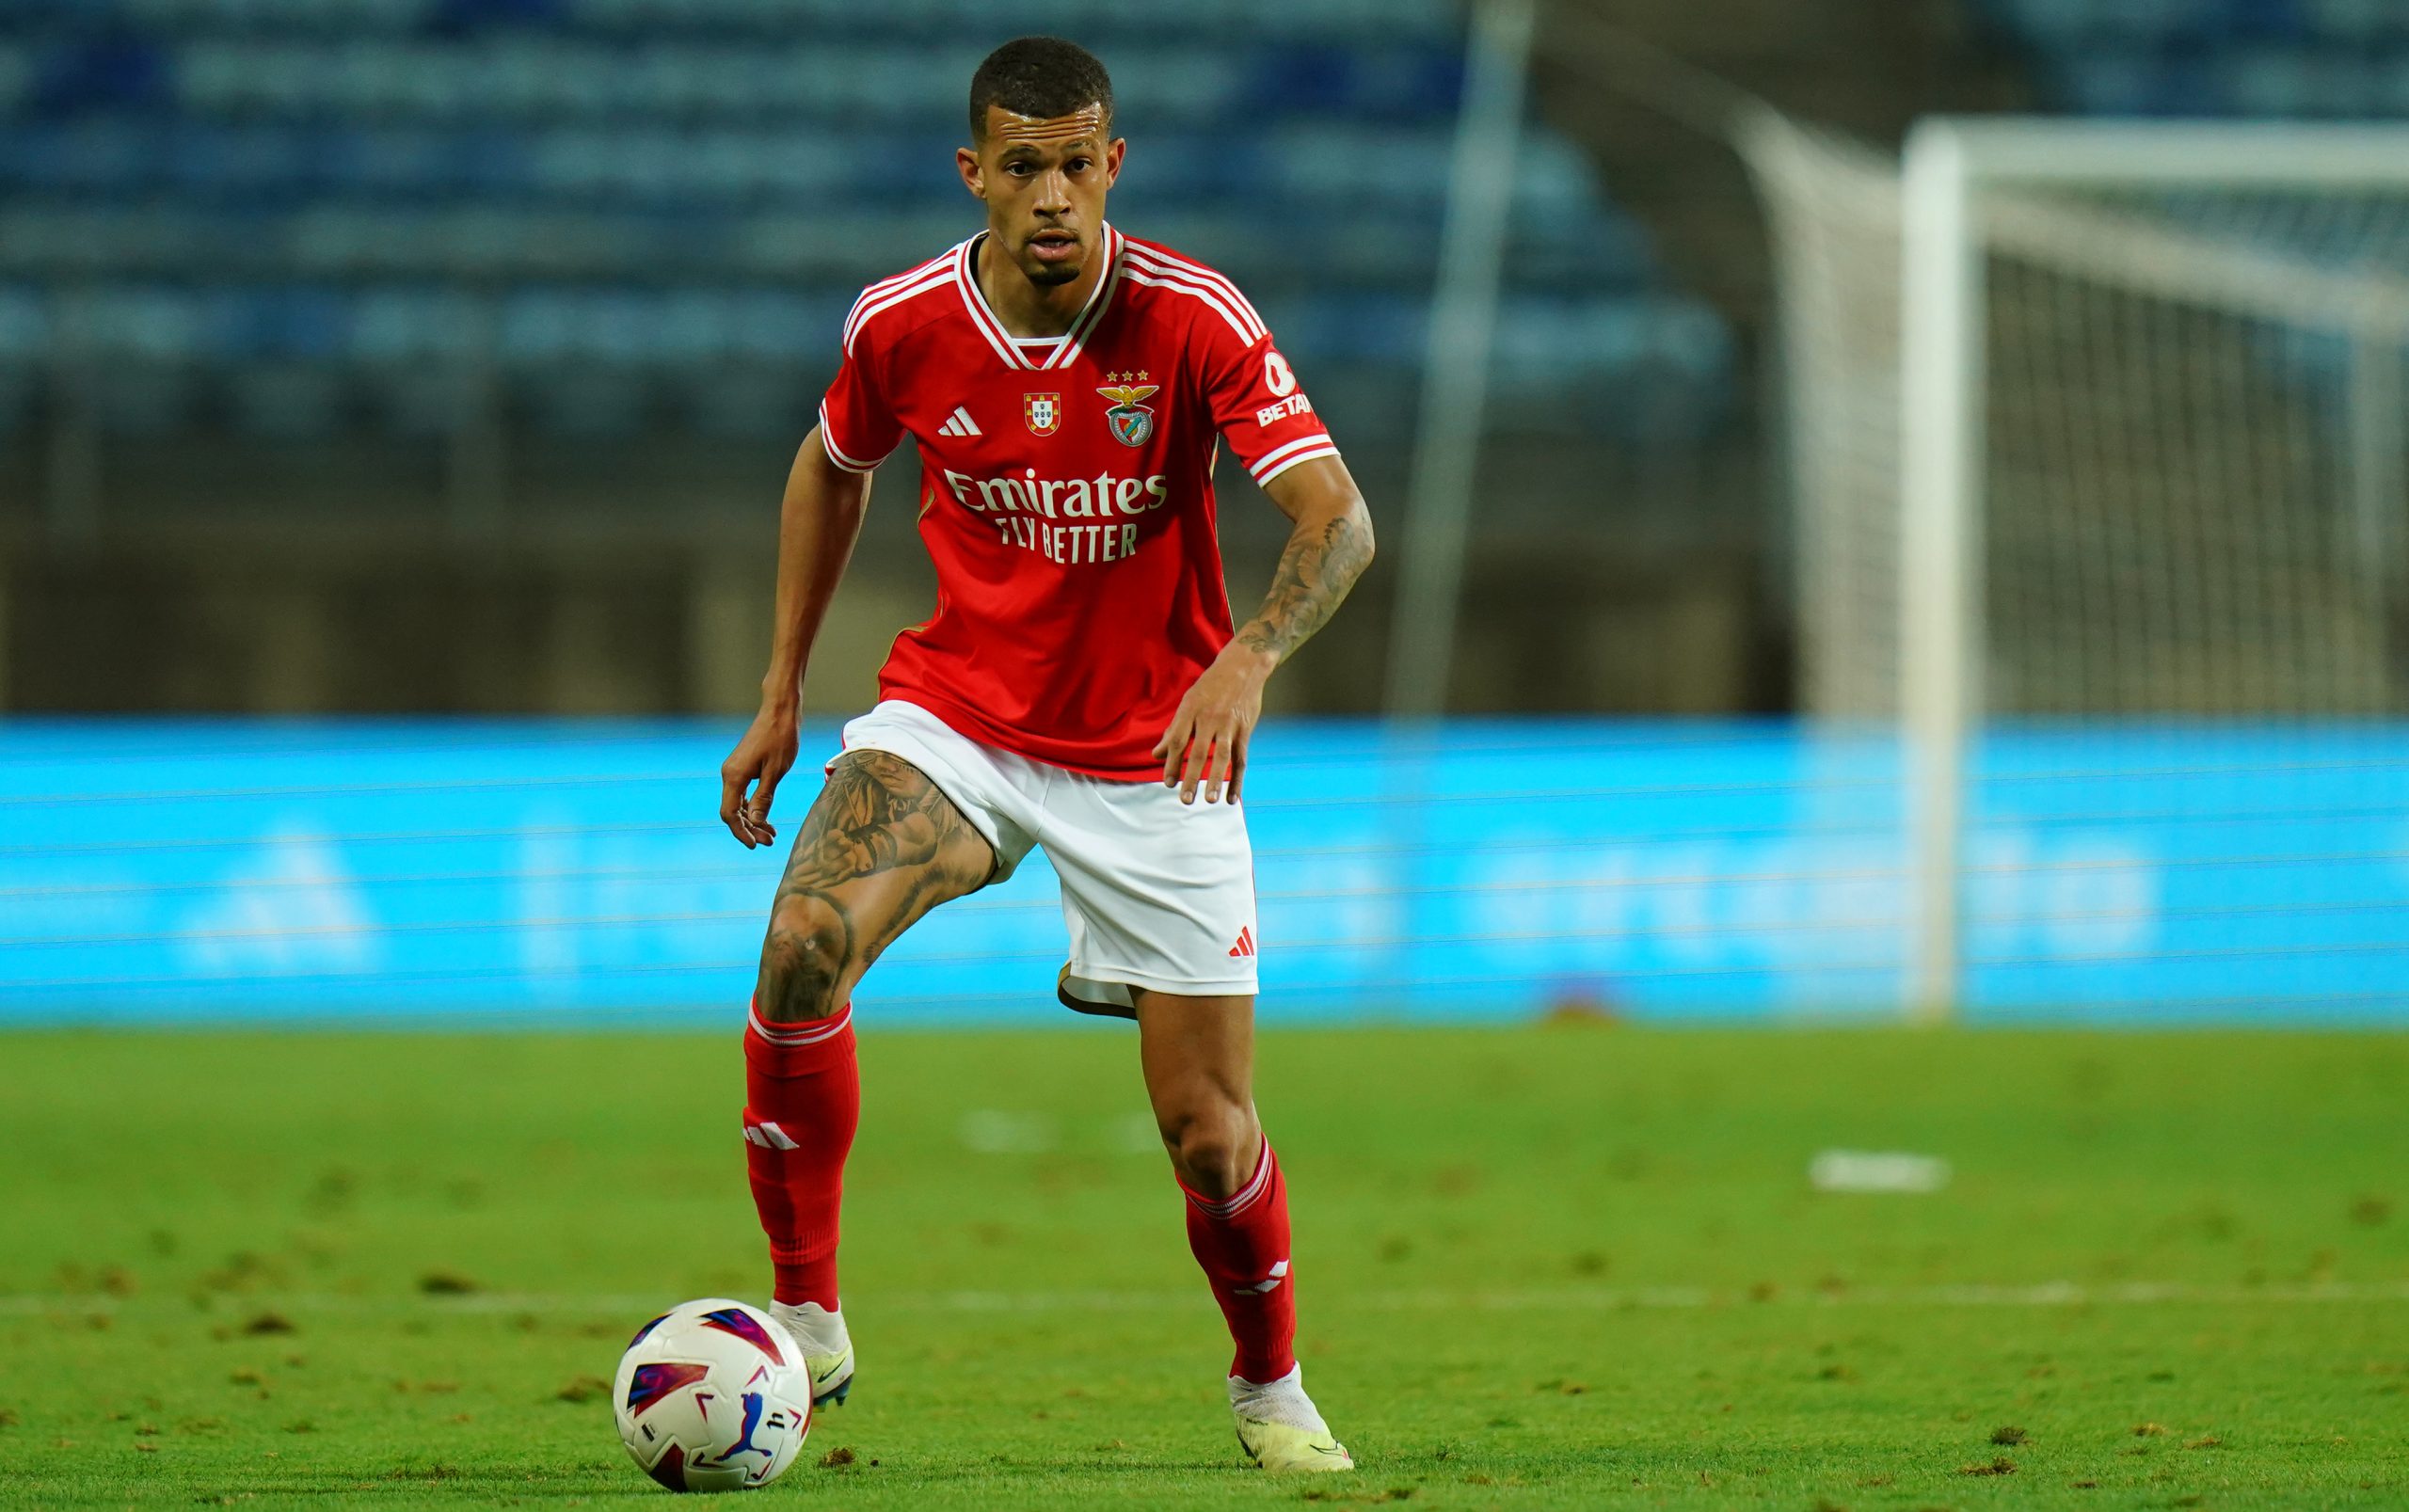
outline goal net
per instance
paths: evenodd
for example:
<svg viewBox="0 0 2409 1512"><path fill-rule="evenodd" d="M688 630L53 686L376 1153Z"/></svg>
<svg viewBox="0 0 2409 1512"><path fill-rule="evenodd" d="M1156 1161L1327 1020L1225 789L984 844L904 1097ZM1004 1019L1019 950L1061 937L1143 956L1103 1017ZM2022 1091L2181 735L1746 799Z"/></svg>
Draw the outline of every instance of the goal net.
<svg viewBox="0 0 2409 1512"><path fill-rule="evenodd" d="M2409 705L2409 129L2014 121L1925 123L1901 157L1767 114L1742 133L1773 236L1780 312L1803 707L1819 721L1899 721L1908 763L1904 908L1912 934L1909 996L1930 1006L2095 999L2307 1008L2409 1002L2407 740L2381 719ZM2050 915L2046 838L2084 834L2126 857L2117 898ZM2071 913L2093 924L2090 986L2069 991L2079 959L2002 921ZM2323 853L2286 872L2274 856Z"/></svg>

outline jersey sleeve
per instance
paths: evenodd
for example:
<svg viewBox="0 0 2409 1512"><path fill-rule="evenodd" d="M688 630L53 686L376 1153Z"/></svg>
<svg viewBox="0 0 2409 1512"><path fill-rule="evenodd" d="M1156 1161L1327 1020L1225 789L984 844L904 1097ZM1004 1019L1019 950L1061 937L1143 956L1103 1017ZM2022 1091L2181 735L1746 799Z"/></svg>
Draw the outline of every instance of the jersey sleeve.
<svg viewBox="0 0 2409 1512"><path fill-rule="evenodd" d="M855 472L869 472L901 444L903 429L882 395L869 367L876 355L866 333L850 330L841 365L819 409L820 430L826 452L838 467Z"/></svg>
<svg viewBox="0 0 2409 1512"><path fill-rule="evenodd" d="M1225 316L1204 315L1200 321L1205 350L1206 392L1215 424L1259 486L1301 462L1340 454L1289 364L1252 310L1240 298Z"/></svg>

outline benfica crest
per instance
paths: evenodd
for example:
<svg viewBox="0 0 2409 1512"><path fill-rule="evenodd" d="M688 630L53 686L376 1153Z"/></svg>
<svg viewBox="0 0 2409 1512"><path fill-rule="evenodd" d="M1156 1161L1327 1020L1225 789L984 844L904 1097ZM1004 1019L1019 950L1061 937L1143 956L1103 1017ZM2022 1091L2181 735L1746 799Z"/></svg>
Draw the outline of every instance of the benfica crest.
<svg viewBox="0 0 2409 1512"><path fill-rule="evenodd" d="M1052 435L1059 427L1061 418L1061 396L1058 393L1030 393L1025 395L1025 420L1030 432L1041 437Z"/></svg>
<svg viewBox="0 0 2409 1512"><path fill-rule="evenodd" d="M1140 402L1157 392L1160 386L1143 383L1148 374L1140 372L1133 374L1107 374L1111 383L1098 388L1097 392L1111 403L1106 417L1114 438L1132 448L1141 446L1151 438L1154 428L1153 410Z"/></svg>

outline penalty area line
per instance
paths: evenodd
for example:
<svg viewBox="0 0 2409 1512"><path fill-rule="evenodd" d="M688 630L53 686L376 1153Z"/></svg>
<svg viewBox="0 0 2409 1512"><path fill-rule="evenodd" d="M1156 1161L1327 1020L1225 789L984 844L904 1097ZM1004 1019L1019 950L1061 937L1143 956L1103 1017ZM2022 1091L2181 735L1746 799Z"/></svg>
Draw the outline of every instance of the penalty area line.
<svg viewBox="0 0 2409 1512"><path fill-rule="evenodd" d="M1547 1312L1790 1308L2019 1308L2295 1305L2409 1302L2409 1281L2368 1283L2332 1282L2203 1285L2173 1282L1963 1284L1756 1289L1574 1287L1451 1292L1439 1290L1342 1292L1316 1289L1316 1309L1421 1313L1444 1311ZM353 1315L489 1315L637 1316L666 1305L659 1295L495 1292L439 1297L377 1297L320 1293L212 1296L206 1315L224 1316L248 1307ZM868 1313L1155 1313L1193 1311L1202 1294L1186 1290L942 1291L863 1295ZM112 1294L0 1294L0 1315L195 1313L189 1296L133 1306Z"/></svg>

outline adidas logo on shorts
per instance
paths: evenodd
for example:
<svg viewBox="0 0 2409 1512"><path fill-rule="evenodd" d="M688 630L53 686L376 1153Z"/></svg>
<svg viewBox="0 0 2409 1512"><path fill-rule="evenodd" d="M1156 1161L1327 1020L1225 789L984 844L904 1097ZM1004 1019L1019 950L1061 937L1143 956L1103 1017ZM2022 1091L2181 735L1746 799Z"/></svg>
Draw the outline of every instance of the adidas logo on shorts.
<svg viewBox="0 0 2409 1512"><path fill-rule="evenodd" d="M1232 958L1253 957L1257 954L1254 939L1250 926L1241 930L1236 943L1226 954Z"/></svg>

